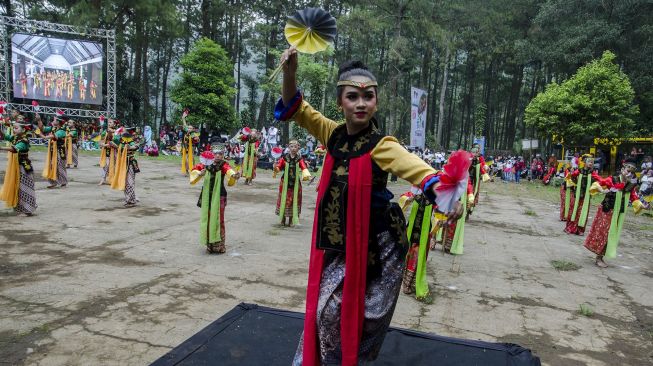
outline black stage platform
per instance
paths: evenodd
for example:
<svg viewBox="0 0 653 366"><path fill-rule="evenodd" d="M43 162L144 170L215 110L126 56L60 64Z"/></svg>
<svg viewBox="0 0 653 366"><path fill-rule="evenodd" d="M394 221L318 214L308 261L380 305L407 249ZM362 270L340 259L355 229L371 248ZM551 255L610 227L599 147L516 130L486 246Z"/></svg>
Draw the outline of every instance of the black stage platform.
<svg viewBox="0 0 653 366"><path fill-rule="evenodd" d="M153 363L152 366L187 365L258 365L271 366L280 365L287 366L291 364L303 326L303 314L264 307L253 304L242 303ZM527 349L514 344L496 343L458 339L402 329L390 328L378 359L370 365L387 365L488 366L540 366L540 360Z"/></svg>

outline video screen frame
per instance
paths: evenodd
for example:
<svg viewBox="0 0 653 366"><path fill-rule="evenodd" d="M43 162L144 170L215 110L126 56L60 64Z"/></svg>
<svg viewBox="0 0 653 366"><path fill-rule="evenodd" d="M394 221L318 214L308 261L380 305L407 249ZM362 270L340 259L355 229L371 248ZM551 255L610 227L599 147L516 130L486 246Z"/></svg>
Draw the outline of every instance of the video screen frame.
<svg viewBox="0 0 653 366"><path fill-rule="evenodd" d="M91 39L71 39L45 34L31 34L18 31L11 34L11 60L12 96L14 100L34 100L48 104L52 102L64 103L71 106L90 105L105 106L106 76L106 58L104 41Z"/></svg>

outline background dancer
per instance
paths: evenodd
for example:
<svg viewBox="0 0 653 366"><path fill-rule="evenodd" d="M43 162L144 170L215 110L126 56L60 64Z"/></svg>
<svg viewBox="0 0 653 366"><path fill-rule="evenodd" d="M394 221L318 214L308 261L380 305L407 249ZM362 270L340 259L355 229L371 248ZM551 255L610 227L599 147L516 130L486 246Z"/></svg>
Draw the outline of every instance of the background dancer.
<svg viewBox="0 0 653 366"><path fill-rule="evenodd" d="M66 155L65 142L67 134L65 128L62 127L59 121L55 115L50 127L44 127L40 117L37 113L36 117L39 129L42 132L41 137L48 138L48 150L45 165L42 176L48 180L50 184L47 188L66 187L68 182L67 178L66 163ZM58 113L59 117L62 114Z"/></svg>
<svg viewBox="0 0 653 366"><path fill-rule="evenodd" d="M34 180L33 169L29 156L30 144L26 134L27 131L31 130L31 124L25 123L21 115L17 120L13 122L13 135L5 134L3 139L10 142L11 146L0 146L0 150L7 151L9 156L5 173L3 186L0 190L0 200L5 201L6 207L12 207L18 215L32 216L37 208Z"/></svg>
<svg viewBox="0 0 653 366"><path fill-rule="evenodd" d="M579 165L580 169L577 169L570 174L570 179L575 185L574 193L572 197L573 203L573 210L570 206L570 216L568 216L566 226L564 231L569 234L583 235L587 221L591 198L589 194L592 183L592 175L594 160L591 154L586 154L582 156Z"/></svg>
<svg viewBox="0 0 653 366"><path fill-rule="evenodd" d="M585 241L584 247L596 254L595 264L603 269L609 266L604 262L603 258L616 258L616 252L626 213L629 203L639 200L636 194L637 178L635 174L636 166L634 160L627 160L621 170L620 175L603 179L595 173L593 178L597 181L592 185L593 193L604 193L605 197L598 209L589 233Z"/></svg>
<svg viewBox="0 0 653 366"><path fill-rule="evenodd" d="M134 152L140 148L134 139L133 132L136 127L124 127L124 132L121 134L116 133L112 142L112 146L116 149L116 167L111 186L112 189L120 190L124 191L125 198L124 207L132 207L140 201L136 198L135 188L135 181L136 173L140 172L137 160L135 159Z"/></svg>
<svg viewBox="0 0 653 366"><path fill-rule="evenodd" d="M245 143L244 150L243 166L242 170L246 185L251 185L253 180L256 176L256 170L258 155L258 150L260 143L260 137L258 131L252 128L250 134L243 134L241 137L241 141ZM243 130L248 130L247 128Z"/></svg>
<svg viewBox="0 0 653 366"><path fill-rule="evenodd" d="M228 186L233 186L240 177L240 173L236 173L224 159L224 150L216 150L215 152L207 151L203 152L200 156L201 163L196 166L191 170L190 177L190 182L193 186L204 177L204 183L197 204L201 208L200 231L200 243L205 245L208 253L216 253L221 254L226 252L226 230L225 226L224 215L227 204L227 192L225 188L225 180Z"/></svg>
<svg viewBox="0 0 653 366"><path fill-rule="evenodd" d="M303 159L299 153L299 144L297 140L292 140L289 144L289 153L281 157L274 168L273 179L283 168L283 174L280 181L279 190L276 208L276 214L278 215L283 226L292 226L299 223L299 215L301 214L302 198L302 189L301 180L305 181L309 180L311 176L307 166Z"/></svg>

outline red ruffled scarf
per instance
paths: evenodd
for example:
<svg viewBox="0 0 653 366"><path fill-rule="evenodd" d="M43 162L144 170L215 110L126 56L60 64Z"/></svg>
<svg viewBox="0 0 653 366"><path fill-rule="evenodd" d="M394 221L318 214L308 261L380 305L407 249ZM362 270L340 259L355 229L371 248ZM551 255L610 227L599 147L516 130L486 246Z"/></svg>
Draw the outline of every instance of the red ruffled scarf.
<svg viewBox="0 0 653 366"><path fill-rule="evenodd" d="M372 163L371 156L369 152L361 156L351 159L349 167L346 225L346 247L345 274L341 310L341 337L342 365L357 365L360 341L362 334L365 306L366 275L368 254L369 224L372 184ZM324 259L324 251L316 248L320 204L329 186L334 160L330 153L327 153L321 176L314 221L307 290L306 311L304 325L303 366L316 366L320 364L317 334L317 310Z"/></svg>

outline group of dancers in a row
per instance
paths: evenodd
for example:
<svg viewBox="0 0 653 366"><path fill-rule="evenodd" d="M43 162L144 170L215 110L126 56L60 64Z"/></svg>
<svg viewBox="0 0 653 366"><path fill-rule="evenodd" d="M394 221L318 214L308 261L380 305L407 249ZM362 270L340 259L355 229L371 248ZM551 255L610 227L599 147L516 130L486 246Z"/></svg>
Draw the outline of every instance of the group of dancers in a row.
<svg viewBox="0 0 653 366"><path fill-rule="evenodd" d="M635 160L626 159L619 173L602 179L594 168L594 157L590 154L586 154L581 157L579 167L565 171L565 178L560 189L560 206L559 219L566 222L564 231L569 234L583 236L588 223L591 201L591 197L600 194L605 194L596 212L589 233L584 242L584 247L596 254L595 264L603 269L608 266L603 258L615 258L620 236L627 210L631 206L635 213L639 213L643 206L636 193L638 183Z"/></svg>
<svg viewBox="0 0 653 366"><path fill-rule="evenodd" d="M66 100L73 101L75 89L77 90L81 101L85 101L87 96L87 89L90 89L90 96L93 100L97 99L97 83L93 80L87 85L88 81L83 76L75 77L73 73L69 73L61 71L51 70L53 71L44 71L32 74L28 77L25 73L21 73L17 81L21 86L21 93L24 98L29 96L28 80L32 78L32 93L31 97L35 98L42 97L50 99L64 100L64 92Z"/></svg>
<svg viewBox="0 0 653 366"><path fill-rule="evenodd" d="M325 117L305 100L296 83L298 52L292 47L282 54L283 73L282 96L275 108L275 118L281 121L293 120L325 145L326 154L318 187L310 250L304 328L292 365L344 364L355 365L376 359L391 321L401 288L410 293L414 287L417 298L428 297L428 285L425 279L426 260L431 236L439 237L445 250L453 254L462 254L465 221L478 205L481 181L486 178L484 162L476 145L471 152L459 151L452 154L443 170L438 171L403 147L395 137L383 134L378 128L376 120L378 84L374 75L360 62L347 62L339 68L337 87L337 102L345 123L340 124ZM200 209L200 239L210 252L225 253L224 211L227 204L226 186L232 186L243 175L249 185L255 177L257 149L260 139L256 130L241 134L247 152L241 167L231 168L220 149L203 151L196 166L192 160L195 129L185 124L185 153L182 171L190 176L191 185L204 179L198 205ZM586 172L571 173L565 190L578 208L570 210L573 217L589 209L583 208L582 193L594 179L607 196L613 191L614 206L602 205L608 222L619 227L615 232L609 229L607 236L618 236L628 198L624 193L632 190L632 172L627 164L617 178L600 179ZM136 202L126 189L138 168L132 153L138 148L127 128L118 128L110 121L103 136L101 164L112 187L125 186L126 205ZM274 172L282 174L277 202L277 212L284 225L297 224L301 208L301 182L310 176L300 157L297 144L292 142L288 153L277 161ZM401 205L392 201L393 195L387 188L389 173L405 180L414 186L414 193L405 195L404 210L410 207L408 223ZM62 137L60 122L56 118L48 135L56 153ZM20 137L12 142L11 152L18 159L22 148L17 148ZM48 159L64 164L61 152ZM22 125L14 123L14 134L20 136ZM572 190L574 174L579 188ZM26 170L20 165L18 177Z"/></svg>
<svg viewBox="0 0 653 366"><path fill-rule="evenodd" d="M14 110L8 115L2 114L2 139L8 142L7 146L0 146L0 150L8 151L7 166L3 184L0 193L0 198L19 215L32 216L38 208L34 180L34 167L29 157L30 145L28 134L34 127L33 123L28 123L23 115ZM119 126L119 122L109 119L105 125L101 117L102 132L100 165L105 173L100 184L110 184L113 189L124 191L125 197L125 206L130 207L138 202L135 192L135 174L140 171L134 153L139 147L132 134L135 128ZM50 183L46 188L51 189L68 187L68 169L78 167L79 136L75 121L60 114L56 115L48 125L44 124L41 117L38 113L34 115L37 128L33 134L47 140L47 151L41 176Z"/></svg>
<svg viewBox="0 0 653 366"><path fill-rule="evenodd" d="M194 144L198 143L196 128L186 123L184 114L182 118L184 133L182 148L182 163L181 170L184 175L190 175L190 184L195 185L203 179L202 189L197 204L201 209L200 224L200 243L205 245L208 252L221 254L226 252L225 239L226 232L224 219L225 209L227 205L227 186L233 186L241 176L245 178L245 185L251 185L256 176L258 153L261 137L256 129L243 128L237 137L244 145L245 154L243 159L238 166L232 167L225 158L226 152L223 147L210 148L200 153L200 164L193 165L193 156ZM273 177L281 172L276 211L282 226L292 226L298 224L302 205L302 182L310 179L311 175L299 151L299 142L293 139L289 144L287 154L280 156L275 163Z"/></svg>

